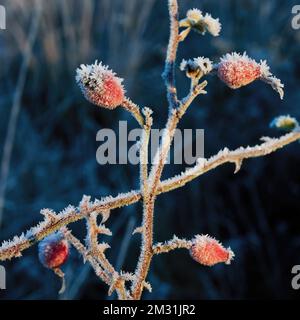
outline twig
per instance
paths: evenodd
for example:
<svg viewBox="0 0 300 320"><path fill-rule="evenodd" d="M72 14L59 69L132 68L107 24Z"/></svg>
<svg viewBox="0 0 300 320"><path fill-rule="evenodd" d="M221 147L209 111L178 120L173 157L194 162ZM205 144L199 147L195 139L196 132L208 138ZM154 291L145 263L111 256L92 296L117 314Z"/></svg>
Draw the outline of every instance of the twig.
<svg viewBox="0 0 300 320"><path fill-rule="evenodd" d="M240 165L241 161L250 158L254 158L264 156L284 147L300 139L300 131L298 130L286 134L278 138L270 139L262 144L251 147L244 148L242 147L232 151L225 150L221 151L216 155L198 164L179 175L161 182L157 188L156 195L168 192L172 190L177 189L205 173L217 167L226 163L232 163ZM85 215L73 207L69 207L59 214L55 216L55 220L51 221L44 220L37 226L32 228L24 234L9 241L5 241L0 248L0 261L11 259L15 257L19 257L24 250L30 247L50 234L62 228L62 227L85 218ZM90 205L89 210L91 212L95 211L100 212L105 210L118 208L135 203L141 199L142 195L140 191L132 191L126 194L121 194L114 198L113 197L105 198Z"/></svg>
<svg viewBox="0 0 300 320"><path fill-rule="evenodd" d="M122 104L122 107L128 111L130 112L140 125L142 128L144 125L144 120L142 115L140 111L140 108L133 102L128 98L125 98Z"/></svg>
<svg viewBox="0 0 300 320"><path fill-rule="evenodd" d="M174 236L172 239L164 243L158 243L153 246L153 253L156 254L167 253L170 251L177 249L190 249L192 245L192 242L188 240L184 239L179 239L178 237Z"/></svg>
<svg viewBox="0 0 300 320"><path fill-rule="evenodd" d="M116 278L120 276L115 273L112 275L108 275L106 271L102 269L98 262L93 256L90 251L86 248L84 246L71 232L71 231L65 228L63 230L65 237L82 256L85 261L88 261L94 270L96 275L105 283L109 286L113 288L117 292L119 299L123 300L127 299L129 295L126 291L123 281L116 281Z"/></svg>
<svg viewBox="0 0 300 320"><path fill-rule="evenodd" d="M170 36L168 45L167 54L164 72L163 72L162 76L165 81L167 90L167 94L169 105L170 110L177 107L178 105L177 92L175 84L175 64L178 46L179 41L179 37L178 32L179 34L178 10L178 4L177 0L168 0L168 4L170 20Z"/></svg>
<svg viewBox="0 0 300 320"><path fill-rule="evenodd" d="M153 165L148 181L150 190L148 196L143 199L143 219L142 224L143 228L142 235L142 242L141 251L138 264L135 273L136 279L133 283L131 290L134 299L140 299L143 289L143 283L146 279L153 254L152 250L153 240L153 227L154 209L157 186L166 160L179 118L178 118L176 110L178 105L177 92L175 82L175 66L177 51L179 40L178 5L177 0L169 0L168 4L170 20L170 35L164 72L163 77L165 80L167 91L167 95L169 103L169 108L171 115L170 119L167 123L163 138L154 161L158 160L157 164Z"/></svg>

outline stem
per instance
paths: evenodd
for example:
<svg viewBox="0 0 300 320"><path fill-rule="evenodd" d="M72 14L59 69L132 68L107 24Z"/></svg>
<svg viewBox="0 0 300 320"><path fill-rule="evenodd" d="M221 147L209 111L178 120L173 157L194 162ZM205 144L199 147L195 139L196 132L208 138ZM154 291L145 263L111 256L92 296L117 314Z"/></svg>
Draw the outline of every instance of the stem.
<svg viewBox="0 0 300 320"><path fill-rule="evenodd" d="M132 286L132 295L135 300L140 299L144 288L143 283L145 282L153 255L152 251L153 239L153 229L154 207L157 186L161 175L166 158L170 148L172 138L174 135L176 126L178 121L176 122L177 117L174 117L175 121L170 123L168 121L166 128L170 134L170 139L168 139L168 135L165 135L162 144L161 148L158 149L158 152L162 151L160 155L158 165L152 167L152 174L155 178L152 183L150 175L149 179L150 185L150 190L143 199L144 203L143 208L143 220L142 224L143 228L142 237L142 246L138 264L135 274L136 278ZM178 15L178 5L177 0L169 0L170 30L170 35L166 60L164 73L163 74L167 89L167 96L169 103L169 110L175 110L178 104L177 93L175 82L175 64L179 38L178 34L179 30Z"/></svg>
<svg viewBox="0 0 300 320"><path fill-rule="evenodd" d="M164 243L158 243L153 246L153 253L156 254L167 253L173 250L178 249L185 249L189 250L190 249L192 245L192 241L184 239L180 239L175 236L170 240Z"/></svg>
<svg viewBox="0 0 300 320"><path fill-rule="evenodd" d="M140 109L138 105L137 105L128 98L125 98L121 106L131 113L133 116L137 121L140 125L142 128L144 125L144 119L140 111Z"/></svg>
<svg viewBox="0 0 300 320"><path fill-rule="evenodd" d="M216 168L226 163L239 163L245 159L264 156L282 148L296 141L300 140L300 131L297 129L290 133L284 135L279 138L269 138L269 140L259 145L245 148L241 147L228 153L220 152L210 158L202 165L198 164L181 174L169 179L160 182L156 191L155 195L157 195L177 189L207 172ZM0 261L8 260L15 257L19 257L22 252L43 239L50 234L57 231L63 227L86 217L86 212L83 214L75 208L69 212L62 215L56 215L55 220L47 224L45 220L39 223L38 227L34 227L27 231L24 237L20 237L9 242L4 242L0 248ZM100 213L104 210L119 208L133 204L139 201L142 197L141 191L137 190L125 194L121 194L113 198L105 198L98 203L92 204L88 210L91 212L95 211Z"/></svg>
<svg viewBox="0 0 300 320"><path fill-rule="evenodd" d="M178 4L177 0L169 0L168 3L170 22L170 34L168 46L164 72L163 72L162 76L165 81L166 86L167 90L167 96L169 104L169 109L176 108L178 105L177 92L175 84L175 64L178 46L179 40L179 33L178 10Z"/></svg>
<svg viewBox="0 0 300 320"><path fill-rule="evenodd" d="M132 296L134 300L140 300L141 296L143 290L144 284L150 265L153 254L152 252L153 238L153 227L154 207L155 197L152 193L147 201L144 201L143 217L143 221L142 223L143 227L142 238L142 246L138 264L136 272L136 276L135 280L132 285Z"/></svg>
<svg viewBox="0 0 300 320"><path fill-rule="evenodd" d="M148 108L144 108L144 112L146 123L145 123L143 131L141 140L140 153L140 189L144 198L148 197L148 187L147 183L148 175L148 148L149 142L152 123L152 116L151 118L152 111Z"/></svg>

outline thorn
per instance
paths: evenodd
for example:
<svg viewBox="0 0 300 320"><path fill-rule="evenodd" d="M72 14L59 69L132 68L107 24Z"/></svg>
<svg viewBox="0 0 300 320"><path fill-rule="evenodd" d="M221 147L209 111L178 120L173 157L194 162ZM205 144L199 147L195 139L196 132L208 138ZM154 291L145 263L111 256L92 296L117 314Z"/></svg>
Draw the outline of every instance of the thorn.
<svg viewBox="0 0 300 320"><path fill-rule="evenodd" d="M139 233L141 233L141 235L144 231L144 227L142 226L135 228L133 232L132 231L132 235Z"/></svg>
<svg viewBox="0 0 300 320"><path fill-rule="evenodd" d="M90 202L91 197L90 196L84 195L80 203L79 208L80 206L80 211L81 211L85 214L86 214L89 208Z"/></svg>
<svg viewBox="0 0 300 320"><path fill-rule="evenodd" d="M267 136L264 136L259 139L262 141L267 142L271 140L272 140L272 138Z"/></svg>
<svg viewBox="0 0 300 320"><path fill-rule="evenodd" d="M99 244L98 245L99 252L100 250L102 253L106 252L104 251L108 249L111 248L109 244L104 242L103 242Z"/></svg>
<svg viewBox="0 0 300 320"><path fill-rule="evenodd" d="M110 229L105 227L104 225L100 225L97 229L98 233L101 234L107 235L110 236L112 235L112 233Z"/></svg>
<svg viewBox="0 0 300 320"><path fill-rule="evenodd" d="M235 164L235 169L234 174L236 174L241 168L243 160L241 159L239 159L234 162Z"/></svg>
<svg viewBox="0 0 300 320"><path fill-rule="evenodd" d="M56 220L56 213L50 209L43 209L39 212L47 219L45 220L50 220L48 221L52 222Z"/></svg>
<svg viewBox="0 0 300 320"><path fill-rule="evenodd" d="M151 294L152 291L152 287L150 283L146 281L145 282L144 280L143 285Z"/></svg>
<svg viewBox="0 0 300 320"><path fill-rule="evenodd" d="M103 210L102 212L101 210L102 219L101 223L103 223L107 221L109 219L110 215L110 210Z"/></svg>

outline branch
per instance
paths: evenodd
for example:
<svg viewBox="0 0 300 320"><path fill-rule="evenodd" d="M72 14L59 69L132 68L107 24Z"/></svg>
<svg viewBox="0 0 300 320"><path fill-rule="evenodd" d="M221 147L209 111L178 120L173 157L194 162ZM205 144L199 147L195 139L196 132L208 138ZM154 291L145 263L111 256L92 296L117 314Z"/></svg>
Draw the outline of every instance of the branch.
<svg viewBox="0 0 300 320"><path fill-rule="evenodd" d="M61 229L62 227L85 218L89 214L93 212L100 213L106 212L109 210L125 206L136 202L141 199L141 194L136 191L132 191L125 194L120 194L114 198L110 196L106 197L101 200L96 200L88 204L87 208L82 212L79 204L79 208L69 206L57 214L49 209L40 211L44 216L44 220L40 222L37 226L33 227L26 232L21 234L21 236L15 236L12 240L3 242L0 248L0 261L10 259L16 257L20 257L23 251L40 241L47 236ZM86 201L84 196L82 201Z"/></svg>
<svg viewBox="0 0 300 320"><path fill-rule="evenodd" d="M213 156L208 159L201 159L204 161L198 161L198 164L179 175L164 181L159 185L158 193L164 193L179 188L203 174L225 163L234 163L236 167L235 173L239 172L239 170L244 159L260 157L267 155L292 143L300 139L300 129L284 135L279 138L272 138L266 137L262 138L266 142L252 147L241 147L232 151L225 148Z"/></svg>
<svg viewBox="0 0 300 320"><path fill-rule="evenodd" d="M168 121L166 128L167 131L162 140L161 147L159 147L157 153L159 157L158 165L153 165L150 176L148 180L150 189L149 194L147 189L147 196L143 198L144 203L143 207L142 236L142 245L137 267L135 273L136 279L133 283L131 289L133 299L137 300L140 299L143 289L143 284L147 276L153 254L152 252L153 238L153 228L154 208L157 186L160 179L167 155L169 151L171 142L174 135L177 123L175 120L173 128L172 123ZM175 112L178 105L177 92L175 84L175 64L179 40L178 5L177 0L169 0L168 4L170 20L170 34L167 54L163 76L166 83L167 91L167 96L169 104L169 111L172 112L172 119L176 119Z"/></svg>
<svg viewBox="0 0 300 320"><path fill-rule="evenodd" d="M116 290L119 300L126 300L129 298L129 294L125 288L124 281L120 278L119 274L115 272L114 274L110 275L99 265L99 261L96 260L92 254L92 252L83 245L67 228L63 228L63 232L66 238L71 244L83 257L84 261L88 261L94 270L96 275L105 283L110 287L110 295L114 289Z"/></svg>
<svg viewBox="0 0 300 320"><path fill-rule="evenodd" d="M121 106L132 114L133 116L140 125L142 128L144 125L144 119L140 111L140 109L138 105L137 105L128 98L125 98Z"/></svg>
<svg viewBox="0 0 300 320"><path fill-rule="evenodd" d="M167 90L167 94L169 105L169 109L176 108L178 105L177 92L175 84L175 64L177 52L179 41L179 37L178 32L179 34L178 10L178 5L177 0L168 0L168 4L170 20L170 36L168 46L164 72L163 72L162 76L165 81L166 86Z"/></svg>
<svg viewBox="0 0 300 320"><path fill-rule="evenodd" d="M178 238L174 235L172 239L164 243L158 243L153 246L153 253L156 254L167 253L173 250L178 249L190 249L192 245L192 242L188 240L184 239L180 239Z"/></svg>
<svg viewBox="0 0 300 320"><path fill-rule="evenodd" d="M101 234L111 235L111 231L103 226L98 227L97 222L97 215L94 211L86 218L87 222L87 239L86 239L88 246L88 250L90 251L91 255L97 258L97 259L100 263L103 269L111 276L116 272L114 268L107 259L104 253L104 252L109 246L107 243L103 243L99 244L98 241L98 235Z"/></svg>
<svg viewBox="0 0 300 320"><path fill-rule="evenodd" d="M84 261L88 261L94 270L96 274L102 281L108 285L110 285L111 282L109 277L105 271L99 266L96 260L89 252L85 247L71 232L71 231L64 227L63 232L65 237L68 241L82 256L84 260Z"/></svg>
<svg viewBox="0 0 300 320"><path fill-rule="evenodd" d="M151 114L152 114L152 110L148 108L144 108L143 111L145 118L145 123L142 135L140 146L140 189L142 193L144 198L148 196L147 180L148 178L148 148L150 136L151 129L153 121Z"/></svg>
<svg viewBox="0 0 300 320"><path fill-rule="evenodd" d="M188 108L197 96L207 92L203 90L207 86L207 81L205 81L200 84L193 87L187 97L186 97L181 101L178 109L173 109L166 126L161 145L158 150L154 158L154 164L151 170L149 178L149 183L152 188L151 193L156 192L162 173L165 163L167 159L171 144L173 140L176 128L178 123L185 113Z"/></svg>
<svg viewBox="0 0 300 320"><path fill-rule="evenodd" d="M226 163L233 163L239 166L243 160L250 158L254 158L267 155L292 143L300 139L300 132L299 129L284 135L279 138L263 138L267 141L259 145L244 148L242 147L232 151L225 149L221 151L216 155L198 164L179 175L161 182L157 188L156 195L174 190L181 187L205 173L217 167ZM69 206L59 214L51 215L53 217L45 216L44 220L21 236L16 236L10 241L4 241L0 249L0 261L6 260L21 256L22 252L30 247L50 234L57 231L67 225L85 218L85 216L79 209ZM94 211L99 213L103 211L118 208L138 202L142 196L140 191L136 190L125 194L121 194L115 197L105 197L101 201L97 200L89 205L88 213Z"/></svg>

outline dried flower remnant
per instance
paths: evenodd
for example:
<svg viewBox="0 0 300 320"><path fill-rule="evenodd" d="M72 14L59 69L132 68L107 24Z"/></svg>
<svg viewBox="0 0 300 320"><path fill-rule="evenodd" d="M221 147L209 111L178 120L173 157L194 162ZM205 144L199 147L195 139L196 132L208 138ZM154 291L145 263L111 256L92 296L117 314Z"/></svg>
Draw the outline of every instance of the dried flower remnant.
<svg viewBox="0 0 300 320"><path fill-rule="evenodd" d="M186 60L183 59L180 65L180 70L186 72L186 76L190 78L195 78L199 79L203 76L206 75L212 71L213 67L213 65L209 58L201 57L197 57L197 58Z"/></svg>
<svg viewBox="0 0 300 320"><path fill-rule="evenodd" d="M291 131L299 127L299 124L296 118L292 117L289 115L282 115L277 117L271 122L270 127L272 127L280 129L287 131Z"/></svg>
<svg viewBox="0 0 300 320"><path fill-rule="evenodd" d="M82 92L87 100L96 105L109 109L113 109L122 104L125 97L125 91L123 85L122 86L123 79L117 77L115 73L106 66L96 60L95 64L89 65L81 65L80 68L77 68L76 76L76 80L80 87Z"/></svg>
<svg viewBox="0 0 300 320"><path fill-rule="evenodd" d="M283 99L284 93L283 89L284 85L282 84L280 80L273 76L269 69L269 67L265 61L261 61L258 63L253 59L249 58L247 54L245 53L242 55L238 53L234 52L233 53L224 55L221 60L217 67L218 71L218 76L229 88L236 89L249 84L258 79L259 79L271 85L273 89L279 93L281 99Z"/></svg>
<svg viewBox="0 0 300 320"><path fill-rule="evenodd" d="M225 248L215 239L207 235L196 235L192 242L192 245L190 249L190 253L193 259L199 263L208 266L212 266L218 263L230 264L234 256L234 254L230 248Z"/></svg>
<svg viewBox="0 0 300 320"><path fill-rule="evenodd" d="M207 32L214 36L218 36L220 33L221 29L221 25L218 18L217 19L213 18L210 14L206 13L204 16L202 13L199 9L194 8L187 11L186 18L181 20L179 23L180 28L181 27L186 28L186 36L189 32L192 29L197 32L203 35Z"/></svg>

